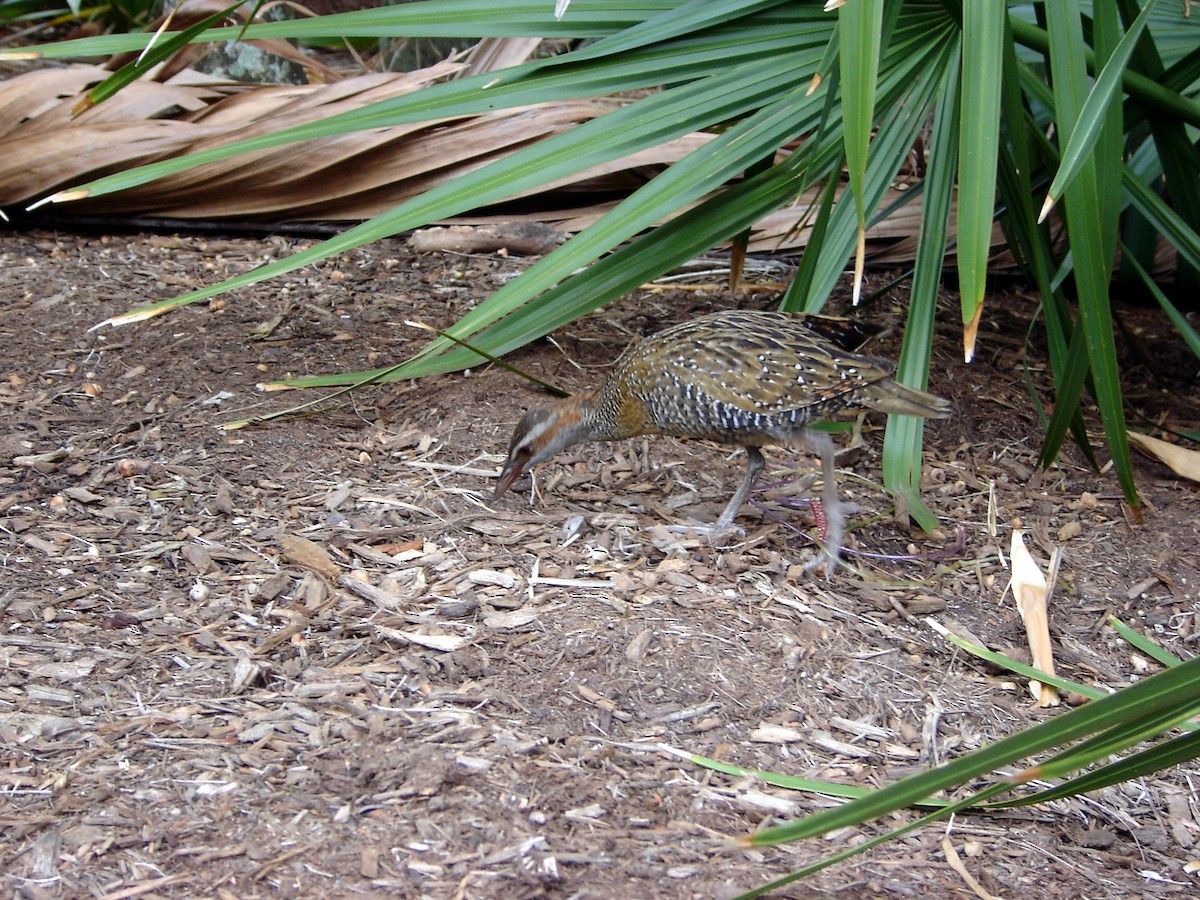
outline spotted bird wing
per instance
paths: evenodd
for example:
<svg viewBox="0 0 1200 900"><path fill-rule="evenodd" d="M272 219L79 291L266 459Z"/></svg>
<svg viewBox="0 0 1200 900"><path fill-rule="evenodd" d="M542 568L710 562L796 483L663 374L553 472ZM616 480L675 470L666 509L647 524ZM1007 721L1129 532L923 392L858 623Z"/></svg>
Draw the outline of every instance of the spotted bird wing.
<svg viewBox="0 0 1200 900"><path fill-rule="evenodd" d="M751 413L774 416L803 412L796 417L809 422L856 403L858 392L891 375L893 367L890 361L846 352L805 326L803 319L784 320L776 327L749 320L741 328L678 330L660 350L666 360L674 362L669 368L692 383L699 391Z"/></svg>

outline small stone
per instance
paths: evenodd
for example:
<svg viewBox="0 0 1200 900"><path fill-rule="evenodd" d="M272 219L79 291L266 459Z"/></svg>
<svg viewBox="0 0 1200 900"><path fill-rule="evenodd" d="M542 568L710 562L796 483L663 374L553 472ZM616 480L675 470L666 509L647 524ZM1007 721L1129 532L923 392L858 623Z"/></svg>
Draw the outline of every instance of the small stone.
<svg viewBox="0 0 1200 900"><path fill-rule="evenodd" d="M1082 527L1079 520L1073 520L1064 524L1058 531L1057 536L1059 541L1066 541L1079 536L1082 534Z"/></svg>

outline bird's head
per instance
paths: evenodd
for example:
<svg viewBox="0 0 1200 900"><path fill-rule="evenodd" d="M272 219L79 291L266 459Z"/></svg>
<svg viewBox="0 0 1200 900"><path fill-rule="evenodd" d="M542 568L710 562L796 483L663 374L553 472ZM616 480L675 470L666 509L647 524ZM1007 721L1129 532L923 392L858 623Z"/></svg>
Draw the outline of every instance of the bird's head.
<svg viewBox="0 0 1200 900"><path fill-rule="evenodd" d="M579 396L571 396L548 405L533 408L524 415L515 428L509 447L507 459L502 469L494 494L496 499L500 498L518 478L540 463L552 457L564 448L590 439L592 435L583 421Z"/></svg>

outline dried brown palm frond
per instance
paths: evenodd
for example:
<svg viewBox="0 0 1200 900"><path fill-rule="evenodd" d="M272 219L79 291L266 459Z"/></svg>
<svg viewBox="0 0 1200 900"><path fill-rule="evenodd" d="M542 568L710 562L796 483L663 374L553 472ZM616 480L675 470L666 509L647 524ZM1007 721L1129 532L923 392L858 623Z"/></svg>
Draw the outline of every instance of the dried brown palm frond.
<svg viewBox="0 0 1200 900"><path fill-rule="evenodd" d="M27 206L58 191L106 174L279 131L365 107L462 75L515 64L534 51L537 41L510 39L483 41L468 54L408 73L364 74L340 79L326 68L322 84L267 86L234 82L180 67L178 56L104 102L75 116L81 98L113 68L115 60L103 66L78 65L30 72L0 84L0 208ZM116 193L72 203L72 213L276 221L362 221L516 150L587 121L613 108L615 100L601 99L556 102L456 118L378 128L263 150L208 164ZM513 196L506 206L456 218L460 222L535 220L575 233L599 218L652 175L712 139L698 132ZM806 246L817 191L811 191L755 224L748 249L757 252L779 252ZM921 215L918 201L899 208L869 232L873 261L890 265L911 263ZM536 193L536 204L519 204Z"/></svg>
<svg viewBox="0 0 1200 900"><path fill-rule="evenodd" d="M26 205L55 191L124 168L290 128L414 91L458 73L463 64L446 62L415 72L362 75L328 84L268 87L229 83L185 69L166 84L144 79L72 120L71 113L82 94L106 75L100 66L76 66L32 72L0 84L0 206ZM255 217L278 220L363 220L494 158L584 122L612 108L612 101L585 100L547 104L435 122L392 126L265 150L210 164L113 195L73 203L73 211L156 215L183 218ZM697 134L551 185L549 189L671 163L710 138Z"/></svg>
<svg viewBox="0 0 1200 900"><path fill-rule="evenodd" d="M488 72L496 71L523 63L530 58L542 42L541 38L486 38L479 41L466 55L468 65L462 77Z"/></svg>

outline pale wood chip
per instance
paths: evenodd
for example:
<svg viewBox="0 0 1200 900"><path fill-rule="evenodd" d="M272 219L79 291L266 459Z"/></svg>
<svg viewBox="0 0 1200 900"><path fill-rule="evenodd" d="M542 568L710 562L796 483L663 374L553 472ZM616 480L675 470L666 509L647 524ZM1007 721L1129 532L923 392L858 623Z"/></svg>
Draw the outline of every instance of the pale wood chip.
<svg viewBox="0 0 1200 900"><path fill-rule="evenodd" d="M353 594L371 602L389 611L395 612L406 608L419 598L425 595L427 586L424 570L420 568L411 568L399 573L391 573L387 578L389 588L394 585L403 589L396 591L374 585L348 574L342 575L338 580L338 584Z"/></svg>
<svg viewBox="0 0 1200 900"><path fill-rule="evenodd" d="M538 619L543 610L539 608L524 607L519 609L503 612L497 612L486 615L483 620L484 624L495 630L508 630L522 627L531 623Z"/></svg>
<svg viewBox="0 0 1200 900"><path fill-rule="evenodd" d="M847 719L839 716L830 717L830 724L839 729L860 736L867 736L882 739L887 739L893 737L892 732L869 723Z"/></svg>
<svg viewBox="0 0 1200 900"><path fill-rule="evenodd" d="M260 679L263 671L262 667L251 659L240 657L235 661L233 671L231 675L229 689L232 694L240 694Z"/></svg>
<svg viewBox="0 0 1200 900"><path fill-rule="evenodd" d="M17 466L31 468L43 474L51 473L57 469L59 463L67 459L69 455L68 450L57 448L42 453L16 456L12 457L12 463Z"/></svg>
<svg viewBox="0 0 1200 900"><path fill-rule="evenodd" d="M949 834L942 839L942 848L948 863L959 875L980 900L1000 900L1002 899L988 892L966 868L950 840Z"/></svg>
<svg viewBox="0 0 1200 900"><path fill-rule="evenodd" d="M625 651L625 657L632 662L640 661L644 657L649 646L654 637L654 632L650 629L644 629L636 635L634 639L627 644Z"/></svg>
<svg viewBox="0 0 1200 900"><path fill-rule="evenodd" d="M808 736L809 740L816 745L837 754L854 758L865 759L873 757L875 753L870 749L838 740L826 731L814 730Z"/></svg>
<svg viewBox="0 0 1200 900"><path fill-rule="evenodd" d="M443 652L451 652L462 649L469 643L465 638L456 635L442 634L430 634L411 631L402 631L381 625L375 625L377 632L382 636L389 639L412 644Z"/></svg>
<svg viewBox="0 0 1200 900"><path fill-rule="evenodd" d="M181 553L195 572L201 576L219 570L208 550L197 544L189 543L182 546Z"/></svg>
<svg viewBox="0 0 1200 900"><path fill-rule="evenodd" d="M779 744L790 743L804 740L804 733L794 728L772 725L761 725L750 730L748 737L751 742Z"/></svg>
<svg viewBox="0 0 1200 900"><path fill-rule="evenodd" d="M607 814L607 810L597 802L590 805L567 810L564 814L566 817L576 819L596 819L602 817Z"/></svg>
<svg viewBox="0 0 1200 900"><path fill-rule="evenodd" d="M620 590L620 583L616 580L569 578L534 577L529 579L529 585L539 585L587 589L599 589Z"/></svg>
<svg viewBox="0 0 1200 900"><path fill-rule="evenodd" d="M480 585L492 585L512 589L516 584L518 579L510 572L502 572L489 569L477 569L469 572L467 576L472 583Z"/></svg>
<svg viewBox="0 0 1200 900"><path fill-rule="evenodd" d="M60 681L78 681L90 675L95 668L97 660L88 658L83 658L67 662L40 664L29 667L28 672L34 676L49 678Z"/></svg>
<svg viewBox="0 0 1200 900"><path fill-rule="evenodd" d="M774 814L784 816L794 816L800 808L800 804L795 801L773 795L757 789L748 789L738 794L738 799L741 804L755 809L766 810Z"/></svg>
<svg viewBox="0 0 1200 900"><path fill-rule="evenodd" d="M1025 624L1034 666L1050 675L1056 674L1048 622L1048 597L1049 583L1028 552L1020 529L1013 529L1010 547L1010 555L1012 562L1012 576L1010 584L1020 613ZM1039 706L1059 706L1060 700L1057 690L1049 685L1033 681L1030 688Z"/></svg>
<svg viewBox="0 0 1200 900"><path fill-rule="evenodd" d="M82 503L94 503L99 502L105 499L103 495L96 494L84 487L75 486L65 488L64 492L67 496L76 501Z"/></svg>
<svg viewBox="0 0 1200 900"><path fill-rule="evenodd" d="M359 872L365 878L374 880L379 877L380 871L379 865L381 852L379 847L371 846L366 846L361 849L360 856Z"/></svg>
<svg viewBox="0 0 1200 900"><path fill-rule="evenodd" d="M144 881L124 889L100 895L98 900L122 900L159 890L163 888L195 880L191 873L181 873Z"/></svg>
<svg viewBox="0 0 1200 900"><path fill-rule="evenodd" d="M335 563L324 548L308 539L286 534L279 538L282 560L310 570L332 581L336 580L341 571L340 567Z"/></svg>

